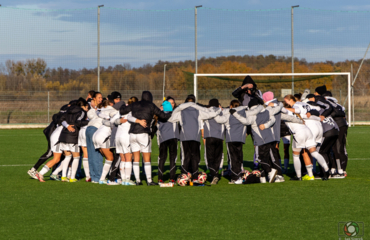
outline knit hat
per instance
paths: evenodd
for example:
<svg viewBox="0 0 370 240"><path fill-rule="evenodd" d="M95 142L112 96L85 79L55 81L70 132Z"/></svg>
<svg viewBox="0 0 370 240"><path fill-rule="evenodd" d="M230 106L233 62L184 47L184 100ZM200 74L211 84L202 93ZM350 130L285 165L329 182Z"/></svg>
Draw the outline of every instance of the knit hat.
<svg viewBox="0 0 370 240"><path fill-rule="evenodd" d="M266 92L265 92L262 97L264 101L265 102L266 102L270 101L274 99L274 93L270 91Z"/></svg>
<svg viewBox="0 0 370 240"><path fill-rule="evenodd" d="M243 81L242 86L246 84L253 84L253 87L256 88L257 86L253 79L248 75L248 77L247 75Z"/></svg>
<svg viewBox="0 0 370 240"><path fill-rule="evenodd" d="M311 98L315 98L315 95L313 94L309 94L305 97L308 99Z"/></svg>
<svg viewBox="0 0 370 240"><path fill-rule="evenodd" d="M327 91L323 94L321 95L324 97L332 97L332 95L331 91Z"/></svg>
<svg viewBox="0 0 370 240"><path fill-rule="evenodd" d="M111 93L111 97L113 100L119 98L121 99L121 94L119 92L115 91Z"/></svg>
<svg viewBox="0 0 370 240"><path fill-rule="evenodd" d="M259 105L259 101L255 98L253 98L249 101L248 106L250 108L254 106Z"/></svg>
<svg viewBox="0 0 370 240"><path fill-rule="evenodd" d="M218 99L211 99L209 102L209 106L218 107L219 107L220 104L219 103Z"/></svg>
<svg viewBox="0 0 370 240"><path fill-rule="evenodd" d="M320 86L315 89L315 93L316 92L320 95L324 94L327 90L326 87L326 85L322 85L324 86Z"/></svg>
<svg viewBox="0 0 370 240"><path fill-rule="evenodd" d="M163 111L166 112L172 112L173 110L171 103L167 101L165 101L162 103L163 109Z"/></svg>

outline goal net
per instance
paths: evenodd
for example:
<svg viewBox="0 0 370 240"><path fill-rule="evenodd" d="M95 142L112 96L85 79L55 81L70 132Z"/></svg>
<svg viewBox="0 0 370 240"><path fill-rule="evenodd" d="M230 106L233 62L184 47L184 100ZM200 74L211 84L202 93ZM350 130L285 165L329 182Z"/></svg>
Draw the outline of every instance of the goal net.
<svg viewBox="0 0 370 240"><path fill-rule="evenodd" d="M206 102L207 99L215 98L219 98L224 105L233 98L231 94L232 90L230 86L236 87L241 85L244 77L248 75L254 79L258 87L261 92L272 91L275 97L282 101L284 96L288 94L303 93L304 89L308 88L313 94L316 87L323 84L319 79L326 79L325 84L329 85L328 90L331 90L333 95L341 105L345 106L349 123L351 119L351 93L350 89L351 85L351 74L348 72L326 72L322 73L228 73L224 74L216 73L209 73L193 74L193 84L194 88L193 92L199 101ZM337 84L334 92L331 84L334 80L342 84ZM235 84L222 84L224 81L232 82ZM313 80L317 84L310 84ZM216 86L212 90L212 83Z"/></svg>

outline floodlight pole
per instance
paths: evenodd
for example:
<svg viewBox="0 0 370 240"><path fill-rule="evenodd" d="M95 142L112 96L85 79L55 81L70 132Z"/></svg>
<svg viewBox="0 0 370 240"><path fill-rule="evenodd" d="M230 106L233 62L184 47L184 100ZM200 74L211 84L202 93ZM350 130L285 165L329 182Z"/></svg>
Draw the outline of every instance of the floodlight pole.
<svg viewBox="0 0 370 240"><path fill-rule="evenodd" d="M166 69L166 65L168 64L164 64L164 69L163 84L163 100L165 100L165 81Z"/></svg>
<svg viewBox="0 0 370 240"><path fill-rule="evenodd" d="M291 53L292 69L292 73L294 73L294 8L299 7L299 5L294 5L296 6L291 6ZM292 95L294 95L294 75L292 75Z"/></svg>
<svg viewBox="0 0 370 240"><path fill-rule="evenodd" d="M203 6L201 5L197 5L199 6L195 6L194 11L195 9L195 74L199 73L198 72L198 68L197 53L197 8L199 8ZM194 94L197 98L197 81L194 85Z"/></svg>
<svg viewBox="0 0 370 240"><path fill-rule="evenodd" d="M97 14L97 91L100 92L100 8L105 6L103 5L98 5Z"/></svg>

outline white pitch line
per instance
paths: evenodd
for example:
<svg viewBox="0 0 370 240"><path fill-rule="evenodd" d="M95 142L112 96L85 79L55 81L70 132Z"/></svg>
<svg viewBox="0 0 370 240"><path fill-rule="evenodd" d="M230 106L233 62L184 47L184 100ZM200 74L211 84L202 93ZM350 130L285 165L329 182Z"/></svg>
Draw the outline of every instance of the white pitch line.
<svg viewBox="0 0 370 240"><path fill-rule="evenodd" d="M17 165L0 165L0 167L11 167L26 166L34 166L31 164L19 164Z"/></svg>

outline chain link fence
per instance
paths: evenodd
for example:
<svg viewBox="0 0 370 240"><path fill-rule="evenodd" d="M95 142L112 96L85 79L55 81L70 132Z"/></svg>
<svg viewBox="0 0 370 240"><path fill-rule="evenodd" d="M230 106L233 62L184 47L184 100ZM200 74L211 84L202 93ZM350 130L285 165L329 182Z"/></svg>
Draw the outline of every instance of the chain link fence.
<svg viewBox="0 0 370 240"><path fill-rule="evenodd" d="M47 123L51 121L52 115L58 112L61 106L67 104L70 100L75 99L81 96L86 97L87 93L75 92L62 93L48 91L50 92L11 92L1 93L0 98L0 124L38 123ZM370 108L370 91L362 89L355 91L355 121L365 121L370 119L370 111L367 110ZM208 101L213 98L218 98L223 107L227 107L233 98L231 94L234 89L221 89L217 90L198 90L198 96L199 102L203 104L208 104ZM178 90L167 90L164 96L171 96L175 98L177 104L184 102L189 92ZM130 97L135 96L140 99L142 90L130 91L121 90L122 100L127 101ZM335 97L342 106L346 98L346 91L339 90L337 91L332 91L333 97ZM153 93L154 101L158 106L162 103L163 90L154 90ZM283 99L283 92L279 89L273 89L274 94L281 102ZM302 93L305 89L297 89L297 91ZM106 96L111 92L102 92ZM272 89L261 89L262 92ZM314 92L313 88L310 92Z"/></svg>

